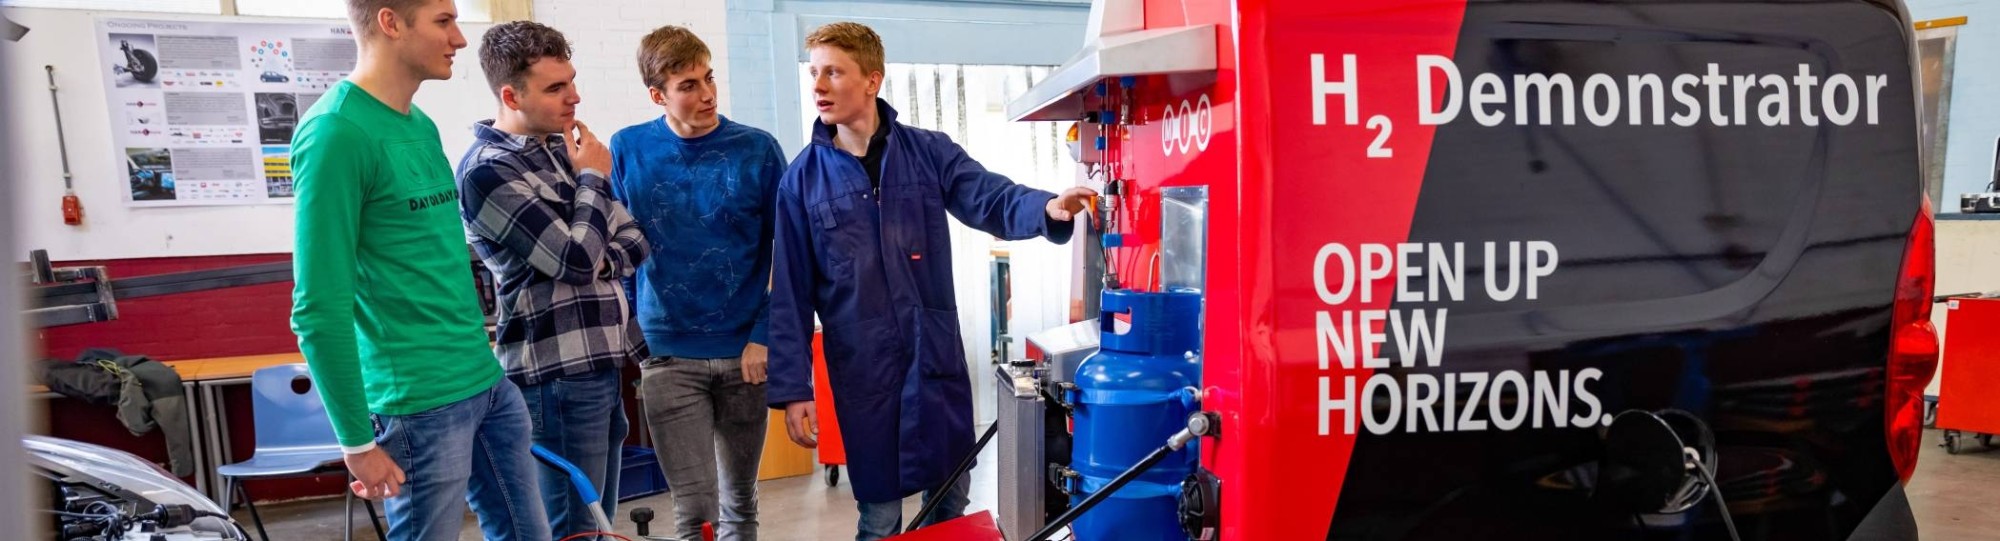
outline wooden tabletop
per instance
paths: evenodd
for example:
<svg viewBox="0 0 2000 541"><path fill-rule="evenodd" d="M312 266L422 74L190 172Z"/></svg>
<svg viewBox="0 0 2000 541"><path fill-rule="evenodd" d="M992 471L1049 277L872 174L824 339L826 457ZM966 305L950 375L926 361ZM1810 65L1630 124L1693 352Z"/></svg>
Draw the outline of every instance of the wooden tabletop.
<svg viewBox="0 0 2000 541"><path fill-rule="evenodd" d="M301 353L291 353L167 361L163 363L177 372L183 381L206 381L249 377L257 370L266 367L305 362ZM43 385L31 385L27 391L31 394L49 392L49 388Z"/></svg>
<svg viewBox="0 0 2000 541"><path fill-rule="evenodd" d="M290 353L171 361L166 363L177 371L184 381L201 381L250 377L257 369L287 364L304 363L304 358L299 352Z"/></svg>

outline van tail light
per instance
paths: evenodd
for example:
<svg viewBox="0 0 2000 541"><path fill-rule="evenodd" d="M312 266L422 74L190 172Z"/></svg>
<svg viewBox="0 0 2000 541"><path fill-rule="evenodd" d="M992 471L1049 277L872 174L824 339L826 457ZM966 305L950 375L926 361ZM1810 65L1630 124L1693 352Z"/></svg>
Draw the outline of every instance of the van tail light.
<svg viewBox="0 0 2000 541"><path fill-rule="evenodd" d="M1926 197L1912 228L1899 274L1893 307L1891 343L1887 367L1888 381L1884 423L1889 453L1901 479L1907 483L1915 469L1922 440L1922 395L1936 371L1940 352L1938 333L1931 320L1935 278L1935 226L1931 207Z"/></svg>

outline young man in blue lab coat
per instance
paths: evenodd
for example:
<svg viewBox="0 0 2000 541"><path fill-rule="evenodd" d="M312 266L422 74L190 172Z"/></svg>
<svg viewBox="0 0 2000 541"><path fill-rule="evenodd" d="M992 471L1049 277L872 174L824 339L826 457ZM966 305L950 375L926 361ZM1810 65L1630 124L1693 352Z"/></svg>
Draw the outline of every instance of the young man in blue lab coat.
<svg viewBox="0 0 2000 541"><path fill-rule="evenodd" d="M985 169L945 135L896 123L896 112L877 97L885 72L881 39L866 26L842 21L821 27L806 37L818 117L808 146L792 163L779 184L771 309L768 402L786 410L788 435L803 447L816 447L813 395L809 382L814 313L825 324L825 354L850 470L860 513L857 540L868 541L898 534L902 527L902 499L919 492L943 499L926 524L960 517L967 502L967 476L948 488L941 485L973 446L971 393L954 299L947 214L976 229L1010 240L1042 236L1060 244L1072 236L1072 221L1095 192L1077 187L1058 195L1026 187Z"/></svg>

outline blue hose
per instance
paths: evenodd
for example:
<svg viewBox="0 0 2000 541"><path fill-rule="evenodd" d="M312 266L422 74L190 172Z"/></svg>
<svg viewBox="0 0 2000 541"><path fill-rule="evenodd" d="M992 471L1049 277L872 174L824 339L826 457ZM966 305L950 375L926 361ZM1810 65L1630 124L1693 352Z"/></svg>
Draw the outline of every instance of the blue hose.
<svg viewBox="0 0 2000 541"><path fill-rule="evenodd" d="M586 506L597 525L599 532L609 533L615 524L599 503L602 497L591 481L578 467L551 451L540 445L531 445L531 451L539 459L550 466L566 471L576 492L586 501Z"/></svg>
<svg viewBox="0 0 2000 541"><path fill-rule="evenodd" d="M586 503L595 506L601 501L601 495L585 473L573 464L543 446L537 444L532 446L532 452L539 459L548 465L566 472L577 492L585 499Z"/></svg>

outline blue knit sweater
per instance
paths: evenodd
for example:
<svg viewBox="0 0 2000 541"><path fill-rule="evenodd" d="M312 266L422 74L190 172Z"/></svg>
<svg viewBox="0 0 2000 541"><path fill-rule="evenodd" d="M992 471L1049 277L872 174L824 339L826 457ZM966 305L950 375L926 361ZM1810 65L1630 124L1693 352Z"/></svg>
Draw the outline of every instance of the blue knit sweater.
<svg viewBox="0 0 2000 541"><path fill-rule="evenodd" d="M611 138L613 195L627 206L640 225L654 250L631 281L638 322L653 356L703 359L737 357L749 341L765 345L774 221L773 208L777 182L786 167L781 148L771 134L721 117L719 127L704 136L683 140L661 118L622 129Z"/></svg>

